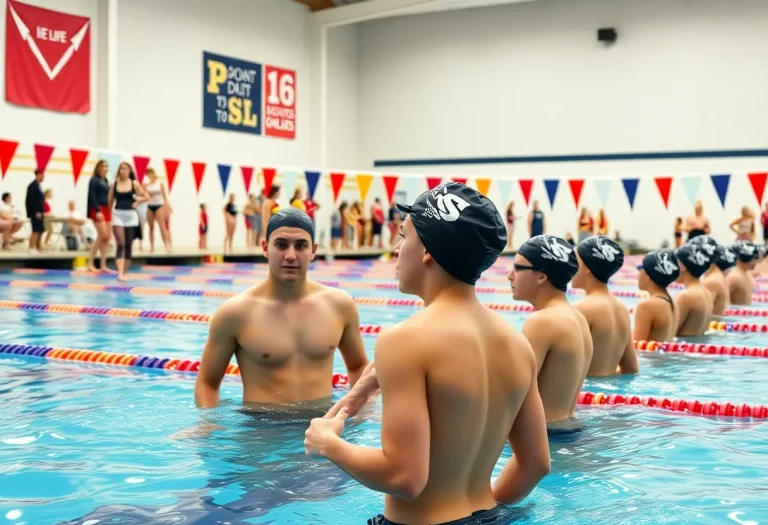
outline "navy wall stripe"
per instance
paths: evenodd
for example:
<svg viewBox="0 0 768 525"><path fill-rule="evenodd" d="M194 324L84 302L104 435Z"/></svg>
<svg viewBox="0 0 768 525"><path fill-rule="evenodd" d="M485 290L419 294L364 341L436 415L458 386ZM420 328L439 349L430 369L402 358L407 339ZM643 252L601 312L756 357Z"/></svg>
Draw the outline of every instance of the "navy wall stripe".
<svg viewBox="0 0 768 525"><path fill-rule="evenodd" d="M533 163L568 162L624 161L635 160L705 159L710 158L737 158L768 157L768 149L742 149L740 150L718 150L618 153L524 156L508 157L484 157L384 160L374 160L374 167L430 166L453 165L510 164Z"/></svg>

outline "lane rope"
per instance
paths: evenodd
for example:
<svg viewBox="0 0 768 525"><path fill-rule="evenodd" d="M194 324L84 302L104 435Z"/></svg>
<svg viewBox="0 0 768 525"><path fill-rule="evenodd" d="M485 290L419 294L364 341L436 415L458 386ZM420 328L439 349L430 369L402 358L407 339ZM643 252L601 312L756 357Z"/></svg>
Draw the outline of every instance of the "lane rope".
<svg viewBox="0 0 768 525"><path fill-rule="evenodd" d="M643 397L635 395L610 394L589 392L580 392L577 403L581 405L603 406L608 405L618 406L622 405L635 406L643 406L693 415L712 417L722 417L764 419L768 418L768 408L764 405L735 404L728 402L705 401L662 398L651 396Z"/></svg>

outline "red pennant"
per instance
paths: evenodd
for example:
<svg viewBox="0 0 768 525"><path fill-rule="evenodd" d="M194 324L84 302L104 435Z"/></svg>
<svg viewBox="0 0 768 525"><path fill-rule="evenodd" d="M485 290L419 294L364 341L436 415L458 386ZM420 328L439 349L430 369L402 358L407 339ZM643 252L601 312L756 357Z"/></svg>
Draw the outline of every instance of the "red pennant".
<svg viewBox="0 0 768 525"><path fill-rule="evenodd" d="M338 200L338 197L344 181L345 177L345 173L331 173L330 175L331 179L334 203Z"/></svg>
<svg viewBox="0 0 768 525"><path fill-rule="evenodd" d="M669 195L670 197L672 182L672 177L657 177L654 179L662 199L666 208L668 209Z"/></svg>
<svg viewBox="0 0 768 525"><path fill-rule="evenodd" d="M203 179L206 167L206 162L192 162L192 165L195 182L196 190L199 195L200 187Z"/></svg>
<svg viewBox="0 0 768 525"><path fill-rule="evenodd" d="M574 201L576 208L579 208L580 200L585 180L583 179L569 179L569 185Z"/></svg>
<svg viewBox="0 0 768 525"><path fill-rule="evenodd" d="M397 175L383 175L383 180L385 187L388 200L390 205L391 205L394 199L394 195L398 180L399 179Z"/></svg>
<svg viewBox="0 0 768 525"><path fill-rule="evenodd" d="M137 180L141 185L146 174L146 171L150 162L150 157L140 156L134 155L133 157Z"/></svg>
<svg viewBox="0 0 768 525"><path fill-rule="evenodd" d="M245 166L241 166L241 172L243 177L244 185L247 194L249 192L252 181L254 169L253 167Z"/></svg>
<svg viewBox="0 0 768 525"><path fill-rule="evenodd" d="M534 180L528 179L520 179L518 182L525 201L527 206L529 205L532 188Z"/></svg>
<svg viewBox="0 0 768 525"><path fill-rule="evenodd" d="M164 159L164 164L166 176L168 183L168 192L172 191L172 188L176 175L180 162L179 160L171 159ZM199 184L198 187L199 190Z"/></svg>
<svg viewBox="0 0 768 525"><path fill-rule="evenodd" d="M72 168L73 175L74 179L74 184L77 185L78 179L80 175L85 162L89 153L88 150L82 150L70 148L70 157Z"/></svg>
<svg viewBox="0 0 768 525"><path fill-rule="evenodd" d="M276 168L262 168L262 170L264 181L264 194L268 195L271 190L276 173Z"/></svg>
<svg viewBox="0 0 768 525"><path fill-rule="evenodd" d="M759 205L762 205L762 202L766 184L768 177L768 173L764 172L758 173L749 173L748 176L753 190Z"/></svg>
<svg viewBox="0 0 768 525"><path fill-rule="evenodd" d="M428 189L431 190L433 189L442 183L442 178L440 177L428 177L426 178Z"/></svg>
<svg viewBox="0 0 768 525"><path fill-rule="evenodd" d="M4 140L0 139L0 178L4 177L9 168L14 156L19 143L16 141Z"/></svg>
<svg viewBox="0 0 768 525"><path fill-rule="evenodd" d="M48 165L52 156L54 150L53 146L39 144L35 144L34 147L37 166L36 164L36 168L44 172Z"/></svg>
<svg viewBox="0 0 768 525"><path fill-rule="evenodd" d="M457 183L466 185L467 183L468 178L459 177L456 177L452 178L452 181Z"/></svg>

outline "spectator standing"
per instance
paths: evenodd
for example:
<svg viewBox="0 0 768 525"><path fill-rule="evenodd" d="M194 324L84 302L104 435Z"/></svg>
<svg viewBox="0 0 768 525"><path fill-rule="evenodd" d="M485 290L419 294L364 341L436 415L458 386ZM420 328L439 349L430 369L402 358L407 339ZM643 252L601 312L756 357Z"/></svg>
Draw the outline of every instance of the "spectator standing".
<svg viewBox="0 0 768 525"><path fill-rule="evenodd" d="M42 234L45 230L44 219L45 198L41 185L44 179L44 172L39 169L35 169L35 179L30 183L28 187L25 201L27 216L31 222L32 232L29 239L29 247L31 252L37 252L41 251L41 242Z"/></svg>

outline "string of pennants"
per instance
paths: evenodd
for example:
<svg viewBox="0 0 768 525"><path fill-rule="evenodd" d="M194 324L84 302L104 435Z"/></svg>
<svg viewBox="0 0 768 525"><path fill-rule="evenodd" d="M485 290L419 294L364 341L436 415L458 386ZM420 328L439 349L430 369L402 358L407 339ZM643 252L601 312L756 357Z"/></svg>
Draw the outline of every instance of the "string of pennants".
<svg viewBox="0 0 768 525"><path fill-rule="evenodd" d="M568 178L567 182L575 206L579 208L585 183L588 179L594 186L603 207L607 204L614 182L620 181L631 210L634 206L640 182L649 180L637 178L600 179ZM487 196L494 182L503 202L508 202L515 181L528 207L534 185L538 179L516 178L475 178L474 182L479 192ZM653 180L666 209L667 208L674 181L682 184L688 198L693 205L696 201L701 187L703 176L694 175L674 178L670 176L654 176ZM300 175L304 175L309 196L313 199L323 172L314 170L284 170L279 170L285 188L295 188ZM381 176L388 200L392 202L400 180L418 193L423 191L423 178L387 174ZM15 156L19 142L0 138L0 179L4 178ZM75 185L81 175L90 151L83 149L69 148L69 154ZM768 172L746 173L758 204L762 204L768 176ZM721 203L724 207L731 179L731 174L711 174L709 177ZM54 146L34 143L34 149L37 168L45 171L55 151ZM170 192L173 186L181 161L177 159L163 158L163 165ZM132 155L133 164L138 181L142 183L152 159L148 156ZM355 176L361 200L365 202L375 175L360 173ZM334 202L338 200L343 185L348 176L346 172L329 172ZM208 167L206 162L192 161L191 165L196 189L198 194ZM542 179L549 203L553 207L562 179ZM268 193L278 173L278 168L263 167L259 170L263 177L264 191ZM218 163L216 167L223 191L226 192L233 165ZM469 179L464 177L441 178L443 177L426 177L427 188L432 189L447 180L467 184ZM106 160L112 172L123 159L123 155L98 151L98 158ZM249 193L256 169L251 166L239 166L246 191Z"/></svg>

